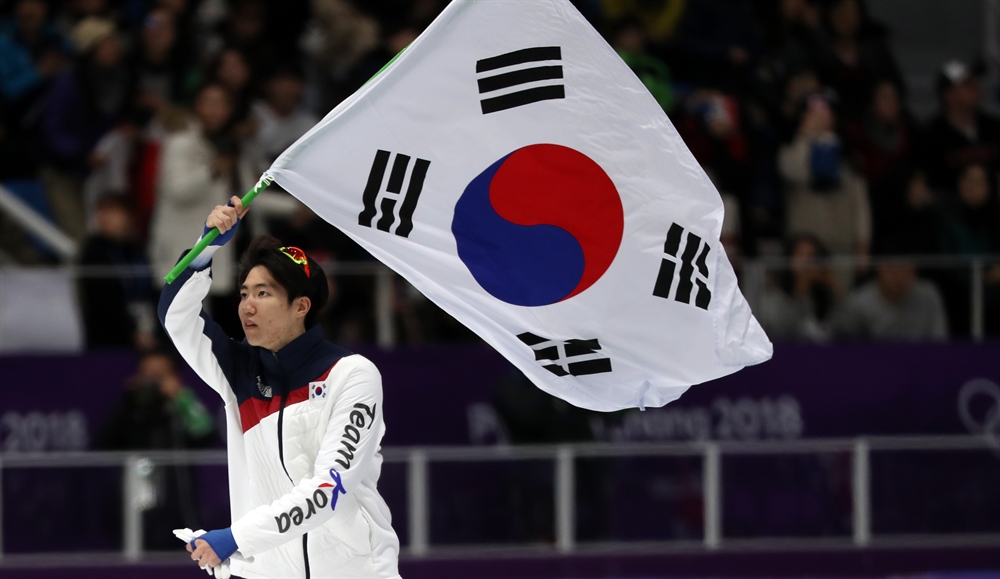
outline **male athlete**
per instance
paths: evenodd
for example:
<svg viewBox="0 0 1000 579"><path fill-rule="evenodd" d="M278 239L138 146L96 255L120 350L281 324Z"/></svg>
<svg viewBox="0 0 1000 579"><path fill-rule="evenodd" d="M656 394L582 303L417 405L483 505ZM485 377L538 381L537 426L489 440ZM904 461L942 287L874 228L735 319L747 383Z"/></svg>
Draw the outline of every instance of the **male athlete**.
<svg viewBox="0 0 1000 579"><path fill-rule="evenodd" d="M228 338L201 306L211 287L211 254L231 238L245 210L236 196L230 206L217 206L206 219L206 232L217 226L222 233L173 283L165 286L158 309L162 324L184 359L225 400L232 526L208 532L191 542L188 549L201 568L218 568L231 557L232 574L250 578L280 577L397 578L398 540L390 524L390 512L376 488L382 462L379 447L384 431L380 374L370 361L325 341L316 316L329 297L326 277L319 265L295 247L283 247L269 235L255 238L241 260L238 280L241 296L238 312L246 338L241 342Z"/></svg>

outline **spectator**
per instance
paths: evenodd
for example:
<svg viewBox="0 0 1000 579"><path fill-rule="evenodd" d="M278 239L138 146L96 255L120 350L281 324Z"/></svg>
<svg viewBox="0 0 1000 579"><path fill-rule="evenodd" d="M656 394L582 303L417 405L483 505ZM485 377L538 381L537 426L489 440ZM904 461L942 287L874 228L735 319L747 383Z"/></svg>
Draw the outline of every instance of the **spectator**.
<svg viewBox="0 0 1000 579"><path fill-rule="evenodd" d="M65 2L58 19L60 27L68 33L79 23L88 18L100 18L115 21L116 19L109 5L109 0L70 0Z"/></svg>
<svg viewBox="0 0 1000 579"><path fill-rule="evenodd" d="M517 444L548 444L562 442L583 442L595 440L590 421L597 413L575 407L535 387L528 378L518 371L511 371L498 379L493 392L492 404L503 423L510 442Z"/></svg>
<svg viewBox="0 0 1000 579"><path fill-rule="evenodd" d="M249 68L254 71L268 70L276 64L276 51L274 43L282 41L270 34L265 35L266 22L268 15L268 3L261 0L239 0L230 3L231 11L223 35L223 39L226 46L239 52Z"/></svg>
<svg viewBox="0 0 1000 579"><path fill-rule="evenodd" d="M750 153L746 138L742 131L739 103L733 96L716 91L704 90L693 93L685 103L686 114L678 121L678 129L692 153L709 174L721 192L733 194L742 200L751 180Z"/></svg>
<svg viewBox="0 0 1000 579"><path fill-rule="evenodd" d="M647 41L646 32L636 20L626 20L619 25L613 37L613 44L618 54L642 82L666 113L670 113L674 105L674 96L670 81L669 71L665 63L647 52Z"/></svg>
<svg viewBox="0 0 1000 579"><path fill-rule="evenodd" d="M961 61L953 60L945 64L938 75L937 90L942 110L928 125L924 138L923 159L931 186L941 190L951 190L962 167L975 163L995 168L1000 162L1000 120L986 114L980 107L980 94L977 74Z"/></svg>
<svg viewBox="0 0 1000 579"><path fill-rule="evenodd" d="M890 81L886 80L875 85L865 115L848 123L846 131L848 141L856 154L869 188L872 213L874 235L878 237L882 231L891 228L900 208L890 189L894 183L887 183L887 177L909 166L913 154L915 130L903 110L898 87Z"/></svg>
<svg viewBox="0 0 1000 579"><path fill-rule="evenodd" d="M602 425L603 414L575 407L537 388L521 372L514 370L499 376L493 391L492 404L497 423L495 429L499 443L528 444L548 444L595 441L595 425ZM582 536L597 537L606 536L607 512L612 506L609 499L610 471L602 468L593 461L579 461L576 491L580 506L579 532ZM528 517L524 524L533 539L550 537L546 519L539 513ZM504 508L524 504L522 512L536 513L542 507L536 499L526 504L524 499L508 491ZM470 405L469 410L470 429L474 426L473 419L475 415ZM616 467L628 469L633 466L625 463Z"/></svg>
<svg viewBox="0 0 1000 579"><path fill-rule="evenodd" d="M897 168L886 177L884 187L885 200L884 217L877 225L875 231L875 250L884 253L890 248L895 247L900 253L918 255L937 254L941 249L939 232L941 217L940 203L935 193L929 186L924 171L911 166Z"/></svg>
<svg viewBox="0 0 1000 579"><path fill-rule="evenodd" d="M94 230L96 203L102 194L111 193L126 195L130 189L130 171L133 158L133 150L138 134L136 128L131 123L125 122L106 134L94 145L88 160L91 171L84 181L83 188L83 197L88 230Z"/></svg>
<svg viewBox="0 0 1000 579"><path fill-rule="evenodd" d="M973 163L960 172L954 197L947 205L946 212L940 230L942 248L950 254L968 256L986 256L1000 254L1000 211L997 196L985 166ZM947 305L957 333L963 336L971 334L971 285L968 270L951 268L942 278L942 288L947 299ZM985 320L987 328L992 332L1000 325L995 309L1000 303L1000 265L991 264L984 275L984 299L992 315Z"/></svg>
<svg viewBox="0 0 1000 579"><path fill-rule="evenodd" d="M743 95L748 87L751 66L760 52L761 42L757 32L754 5L750 0L689 0L679 27L675 42L676 66L671 62L672 69L678 69L678 77L694 82L698 87L721 89L732 94Z"/></svg>
<svg viewBox="0 0 1000 579"><path fill-rule="evenodd" d="M864 116L849 123L847 127L847 133L850 144L860 157L865 178L871 188L879 187L888 174L896 168L909 162L914 148L914 126L903 109L899 87L891 81L884 80L874 85Z"/></svg>
<svg viewBox="0 0 1000 579"><path fill-rule="evenodd" d="M353 72L365 56L379 46L381 28L379 22L362 11L349 0L313 0L312 5L313 18L303 39L303 48L310 57L310 75L315 93L311 97L314 111L326 112L348 96L355 89Z"/></svg>
<svg viewBox="0 0 1000 579"><path fill-rule="evenodd" d="M187 80L187 65L178 49L175 15L169 10L159 8L150 11L144 20L140 34L140 43L131 64L136 77L134 102L137 113L136 121L144 127L154 115L161 113L172 104L179 104L185 95L185 84Z"/></svg>
<svg viewBox="0 0 1000 579"><path fill-rule="evenodd" d="M823 89L816 72L811 69L803 69L792 74L788 79L783 88L783 96L778 114L774 119L773 123L781 141L786 142L791 141L799 130L803 108L811 97L822 93Z"/></svg>
<svg viewBox="0 0 1000 579"><path fill-rule="evenodd" d="M34 91L42 86L45 80L54 76L63 67L64 57L69 47L55 25L48 19L48 4L43 0L20 0L14 5L14 18L0 23L0 92L8 103L22 102Z"/></svg>
<svg viewBox="0 0 1000 579"><path fill-rule="evenodd" d="M265 100L256 102L252 108L252 117L256 125L256 130L251 143L258 157L255 172L262 173L287 148L314 126L319 121L317 117L301 108L301 103L305 87L304 78L296 71L287 67L274 73L266 80L264 90Z"/></svg>
<svg viewBox="0 0 1000 579"><path fill-rule="evenodd" d="M41 0L21 0L14 5L14 17L0 24L0 180L36 177L41 154L37 128L36 115L31 113L42 101L51 79L62 69L69 46L56 27L48 18L48 4Z"/></svg>
<svg viewBox="0 0 1000 579"><path fill-rule="evenodd" d="M99 442L100 449L108 450L178 450L204 448L217 440L212 418L193 391L182 383L173 356L165 351L149 351L141 357L136 374L129 379L126 390L115 406L103 427ZM176 540L169 530L176 528L200 528L194 467L188 466L155 466L149 477L156 504L145 514L144 547L151 550L176 549Z"/></svg>
<svg viewBox="0 0 1000 579"><path fill-rule="evenodd" d="M303 64L304 60L303 56L302 37L312 12L313 0L287 0L277 3L265 0L264 4L268 7L262 33L262 40L271 43L273 52L269 55L271 58L270 62L261 62L261 70L267 70L280 63L290 63ZM365 7L374 3L364 2ZM416 3L426 3L427 0L422 0Z"/></svg>
<svg viewBox="0 0 1000 579"><path fill-rule="evenodd" d="M604 18L608 22L633 21L640 27L643 33L653 45L661 49L672 39L684 12L685 5L690 0L664 0L657 2L652 2L640 0L601 0L601 6Z"/></svg>
<svg viewBox="0 0 1000 579"><path fill-rule="evenodd" d="M861 177L844 160L840 141L834 131L835 116L828 100L819 95L814 95L808 99L800 118L798 133L790 144L779 150L779 168L786 182L787 214L787 230L792 235L805 233L815 236L835 255L853 255L863 258L867 256L871 237L871 218L866 186Z"/></svg>
<svg viewBox="0 0 1000 579"><path fill-rule="evenodd" d="M264 86L264 99L253 104L250 118L242 124L254 131L243 143L245 168L254 179L263 173L280 154L315 125L319 119L301 107L305 81L294 68L280 68L270 75ZM312 212L290 195L282 193L274 193L258 199L255 205L255 211L249 214L249 224L254 232L269 232L268 222L272 220L299 221L292 229L307 229L306 223L316 219ZM312 254L318 249L320 257L328 253L307 243L295 246L305 248Z"/></svg>
<svg viewBox="0 0 1000 579"><path fill-rule="evenodd" d="M229 48L222 51L210 69L212 74L211 82L217 84L229 92L233 103L232 123L241 125L239 138L246 138L254 133L254 124L249 117L254 94L253 70L244 53L235 49Z"/></svg>
<svg viewBox="0 0 1000 579"><path fill-rule="evenodd" d="M217 205L225 204L235 192L236 168L239 157L235 144L229 133L233 107L230 94L219 84L208 84L197 93L194 104L194 116L183 130L168 135L164 141L157 190L157 202L151 227L149 253L157 283L173 268L183 251L190 248L203 232L204 218ZM216 253L213 259L214 282L212 288L212 297L218 301L235 292L231 243ZM217 320L224 319L225 312L234 308L218 308ZM232 330L232 320L225 320L228 326Z"/></svg>
<svg viewBox="0 0 1000 579"><path fill-rule="evenodd" d="M806 71L816 70L821 62L822 47L825 36L821 29L821 8L818 0L776 0L765 5L771 9L762 13L763 24L767 32L764 38L763 52L754 79L756 97L772 119L780 115L788 84L791 78ZM818 84L809 91L818 90Z"/></svg>
<svg viewBox="0 0 1000 579"><path fill-rule="evenodd" d="M379 72L393 58L403 50L419 36L421 30L414 26L404 24L394 28L384 29L381 43L374 49L367 53L354 67L346 84L350 88L349 93L353 93Z"/></svg>
<svg viewBox="0 0 1000 579"><path fill-rule="evenodd" d="M745 186L749 189L749 197L740 206L741 248L751 257L761 251L775 253L783 245L781 240L785 237L786 217L783 180L778 163L778 153L782 145L792 140L799 130L801 113L810 95L819 93L822 89L816 73L811 68L795 71L789 71L787 81L782 83L780 105L775 109L767 94L770 89L758 81L756 85L756 97L743 108L747 113L747 144L753 158L753 181ZM758 70L758 79L769 74L765 67Z"/></svg>
<svg viewBox="0 0 1000 579"><path fill-rule="evenodd" d="M806 235L796 236L789 244L790 270L780 272L770 280L761 298L759 319L768 335L774 339L788 339L822 341L827 340L829 332L827 328L830 314L843 296L843 288L830 266L822 262L830 256L817 238Z"/></svg>
<svg viewBox="0 0 1000 579"><path fill-rule="evenodd" d="M132 185L132 190L136 203L137 228L142 239L147 239L152 214L156 203L156 184L158 179L162 142L167 133L183 129L186 123L183 112L178 108L188 95L188 85L197 80L198 74L194 68L189 67L189 53L193 50L177 40L182 25L181 18L190 18L185 2L160 2L160 7L150 11L141 22L137 52L133 55L132 66L136 74L135 90L132 98L134 109L133 119L142 130L134 150L137 160Z"/></svg>
<svg viewBox="0 0 1000 579"><path fill-rule="evenodd" d="M105 426L101 440L102 448L118 450L147 449L173 449L200 448L212 443L216 437L212 418L193 391L182 383L173 354L163 350L150 350L142 355L135 375L129 379L126 390Z"/></svg>
<svg viewBox="0 0 1000 579"><path fill-rule="evenodd" d="M957 199L951 203L945 220L942 225L941 236L942 245L946 252L958 255L989 255L1000 254L1000 217L996 195L991 186L989 173L983 164L970 164L959 173L957 184Z"/></svg>
<svg viewBox="0 0 1000 579"><path fill-rule="evenodd" d="M725 205L728 219L724 225L725 237L723 241L730 259L736 258L742 248L740 242L751 243L749 239L741 240L740 236L747 232L739 227L740 219L750 206L747 201L754 181L754 161L742 121L738 101L730 95L711 90L699 90L689 96L684 105L684 112L676 121L678 131L693 154L718 189Z"/></svg>
<svg viewBox="0 0 1000 579"><path fill-rule="evenodd" d="M132 233L132 216L126 198L113 195L100 198L95 212L97 231L87 239L81 252L80 265L84 267L114 267L122 269L115 272L97 272L94 276L85 271L80 283L80 300L85 330L87 348L131 348L150 349L154 344L154 333L156 326L151 282L143 249L134 243Z"/></svg>
<svg viewBox="0 0 1000 579"><path fill-rule="evenodd" d="M148 11L140 13L143 18L138 23L145 24L145 18L151 9L162 9L171 13L177 37L184 40L174 45L174 49L180 60L188 64L193 64L197 57L205 55L206 41L205 36L206 32L205 27L217 22L220 14L225 15L227 2L216 0L154 0L151 7L143 7Z"/></svg>
<svg viewBox="0 0 1000 579"><path fill-rule="evenodd" d="M868 283L851 293L833 317L832 326L834 336L847 339L909 341L945 340L948 336L947 323L941 295L936 287L928 281L917 278L915 265L905 259L880 263L877 267L876 279Z"/></svg>
<svg viewBox="0 0 1000 579"><path fill-rule="evenodd" d="M888 45L886 27L871 20L868 15L864 0L831 0L825 13L826 28L829 36L825 45L820 72L824 83L836 91L842 103L842 112L845 118L857 118L862 115L874 85L881 79L888 79L899 87L903 84L902 75Z"/></svg>
<svg viewBox="0 0 1000 579"><path fill-rule="evenodd" d="M47 162L41 174L52 210L59 226L70 236L82 241L86 234L82 192L83 179L89 170L90 155L98 140L117 125L126 107L130 81L128 70L123 64L122 46L112 22L98 18L86 18L74 27L72 38L80 53L75 65L61 73L54 81L47 97L42 122L43 142L47 152Z"/></svg>
<svg viewBox="0 0 1000 579"><path fill-rule="evenodd" d="M794 255L865 255L874 252L982 254L996 251L991 230L996 191L988 189L985 205L968 204L983 178L976 172L1000 169L1000 122L979 109L978 70L955 60L942 67L938 80L941 113L919 134L903 105L905 91L883 27L869 19L865 0L587 0L575 3L603 33L670 116L690 149L723 195L726 212L722 241L730 257L781 252L783 240L791 240ZM208 206L245 191L274 158L327 111L360 86L414 39L446 4L445 0L358 2L354 0L289 0L280 5L262 0L145 0L140 2L12 0L0 25L0 180L41 179L60 227L79 240L88 228L100 239L94 202L110 191L133 199L133 244L152 236L148 254L161 274L200 231L184 231L183 198ZM773 281L768 298L791 309L776 334L820 340L829 329L827 312L852 282L848 271L797 268ZM243 229L283 231L332 261L369 260L362 249L288 196L269 194ZM329 316L342 328L369 339L372 285L367 277L345 276L335 279L340 295ZM952 334L968 334L970 288L968 270L927 270L946 298ZM230 94L229 120L214 129L203 118L195 131L185 110L202 82L221 86ZM0 243L16 260L41 260L10 220L0 225ZM451 334L425 303L413 308L425 338ZM985 272L987 310L994 276L1000 289L1000 267ZM127 28L134 42L119 45L115 22ZM81 53L70 62L71 39L78 41ZM227 288L217 287L212 301L226 299ZM958 185L969 164L980 165ZM215 265L225 268L230 257L222 254ZM258 87L258 73L271 72Z"/></svg>

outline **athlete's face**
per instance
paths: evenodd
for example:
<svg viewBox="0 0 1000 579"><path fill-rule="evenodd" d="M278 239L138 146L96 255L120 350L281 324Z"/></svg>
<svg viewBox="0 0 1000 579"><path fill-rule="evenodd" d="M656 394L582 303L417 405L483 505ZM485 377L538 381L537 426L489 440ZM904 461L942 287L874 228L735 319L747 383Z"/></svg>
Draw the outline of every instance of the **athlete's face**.
<svg viewBox="0 0 1000 579"><path fill-rule="evenodd" d="M241 287L241 296L239 308L239 315L248 343L276 352L305 331L304 318L311 304L308 297L297 297L289 303L287 293L284 288L277 284L266 267L257 265L250 271Z"/></svg>

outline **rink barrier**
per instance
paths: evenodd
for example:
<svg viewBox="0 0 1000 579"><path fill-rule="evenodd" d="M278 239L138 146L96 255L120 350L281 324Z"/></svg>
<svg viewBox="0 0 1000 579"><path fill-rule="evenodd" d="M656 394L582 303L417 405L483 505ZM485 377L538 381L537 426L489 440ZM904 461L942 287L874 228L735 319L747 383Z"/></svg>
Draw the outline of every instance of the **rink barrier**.
<svg viewBox="0 0 1000 579"><path fill-rule="evenodd" d="M685 443L588 443L511 446L394 447L381 450L385 463L406 463L410 545L403 551L410 557L421 558L433 554L461 554L486 549L493 553L553 549L535 545L450 547L431 547L429 466L433 463L505 462L527 460L552 460L554 472L555 552L567 554L582 551L636 549L694 550L800 548L895 546L971 546L1000 544L1000 533L960 533L925 535L873 535L871 524L871 491L870 456L873 451L935 451L988 450L1000 458L1000 445L993 436L907 436L751 441L705 441ZM726 455L780 455L850 453L852 468L853 533L848 542L837 537L724 539L722 490L723 480L722 457ZM626 541L578 544L575 535L575 460L581 458L665 457L673 456L702 457L702 481L704 529L703 541ZM143 511L149 498L143 495L142 477L155 465L225 466L228 462L225 450L197 451L0 453L0 531L3 527L3 473L5 469L123 466L123 558L127 561L143 560ZM4 558L0 534L0 561Z"/></svg>

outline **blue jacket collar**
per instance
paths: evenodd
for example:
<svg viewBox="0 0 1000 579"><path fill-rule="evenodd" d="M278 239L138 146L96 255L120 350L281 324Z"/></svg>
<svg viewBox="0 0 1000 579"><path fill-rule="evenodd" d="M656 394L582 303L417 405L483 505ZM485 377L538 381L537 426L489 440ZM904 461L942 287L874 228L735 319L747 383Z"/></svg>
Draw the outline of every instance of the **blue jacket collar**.
<svg viewBox="0 0 1000 579"><path fill-rule="evenodd" d="M322 345L325 341L321 324L317 324L276 352L272 352L262 347L258 348L259 357L264 368L270 374L286 378L293 386L297 384L296 370L308 366L308 363L322 353Z"/></svg>

